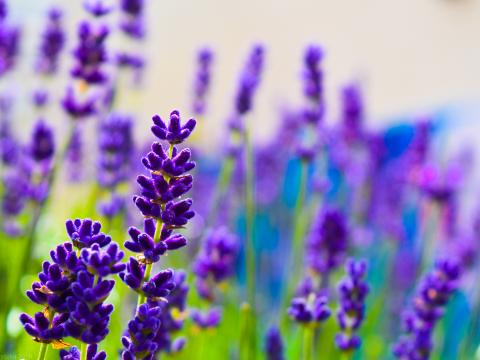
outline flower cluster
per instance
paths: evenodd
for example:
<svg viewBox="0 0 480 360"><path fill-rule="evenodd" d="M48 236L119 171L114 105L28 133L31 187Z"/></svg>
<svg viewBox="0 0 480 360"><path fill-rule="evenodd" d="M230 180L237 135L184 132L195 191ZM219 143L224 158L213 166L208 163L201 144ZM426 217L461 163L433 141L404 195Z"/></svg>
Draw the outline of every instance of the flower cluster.
<svg viewBox="0 0 480 360"><path fill-rule="evenodd" d="M404 325L406 334L402 336L393 348L393 352L396 358L401 359L428 359L433 348L433 333L436 324L443 314L444 308L457 287L457 282L460 276L460 267L457 262L449 259L441 259L436 261L434 269L428 273L421 281L417 289L415 297L412 303L412 308L404 313Z"/></svg>
<svg viewBox="0 0 480 360"><path fill-rule="evenodd" d="M105 25L95 26L89 22L83 21L78 28L78 44L73 53L74 55L75 63L71 71L71 75L75 78L84 80L87 84L103 84L108 78L103 66L103 65L107 60L107 54L105 46L105 42L109 34L109 28Z"/></svg>
<svg viewBox="0 0 480 360"><path fill-rule="evenodd" d="M122 18L120 23L120 27L123 32L127 35L132 38L137 39L143 38L145 34L143 14L144 10L144 0L120 0L120 8L122 12Z"/></svg>
<svg viewBox="0 0 480 360"><path fill-rule="evenodd" d="M103 351L98 352L98 344L91 344L87 346L86 351L87 351L85 359L88 360L106 360L106 353ZM60 350L60 360L80 360L82 355L77 347L73 346L70 350Z"/></svg>
<svg viewBox="0 0 480 360"><path fill-rule="evenodd" d="M32 301L45 307L44 311L36 313L33 318L23 313L20 318L26 330L37 342L50 343L61 342L62 337L71 336L87 344L96 344L103 340L108 333L109 316L113 310L113 305L104 303L116 281L104 279L109 275L118 273L124 269L125 265L120 262L124 256L116 243L111 243L111 238L101 232L101 224L88 219L67 220L66 229L71 241L60 245L50 252L51 262L45 261L39 274L39 281L32 284L31 290L27 291L27 295ZM95 353L97 348L91 348L91 352ZM74 349L69 356L75 356Z"/></svg>
<svg viewBox="0 0 480 360"><path fill-rule="evenodd" d="M324 106L323 95L324 91L323 86L323 72L321 67L321 63L324 56L322 48L312 45L306 48L304 56L304 68L303 72L304 84L304 94L311 104L305 109L305 120L310 123L316 123L321 120L324 110Z"/></svg>
<svg viewBox="0 0 480 360"><path fill-rule="evenodd" d="M220 323L222 314L220 309L215 307L205 311L201 311L196 309L192 309L190 316L193 321L199 328L203 329L216 328Z"/></svg>
<svg viewBox="0 0 480 360"><path fill-rule="evenodd" d="M206 110L206 97L208 93L210 85L211 79L211 67L214 57L213 51L208 48L203 48L198 52L197 59L197 66L198 66L193 86L193 101L192 110L194 114L199 115L203 115Z"/></svg>
<svg viewBox="0 0 480 360"><path fill-rule="evenodd" d="M110 199L100 204L100 208L102 215L111 218L120 212L124 206L121 196L115 193L118 185L127 180L132 163L131 158L133 147L132 120L128 117L113 113L101 122L99 130L99 150L98 170L97 175L100 186L108 190Z"/></svg>
<svg viewBox="0 0 480 360"><path fill-rule="evenodd" d="M253 96L260 82L264 63L264 55L265 51L263 46L259 45L255 45L251 51L240 77L235 100L235 109L237 114L242 116L252 109Z"/></svg>
<svg viewBox="0 0 480 360"><path fill-rule="evenodd" d="M193 264L193 270L197 277L196 284L197 291L201 297L210 301L214 300L215 296L214 292L216 288L216 284L223 282L233 275L239 249L239 245L238 240L235 235L229 233L227 229L222 227L209 232L204 238L201 249Z"/></svg>
<svg viewBox="0 0 480 360"><path fill-rule="evenodd" d="M15 65L19 47L20 35L20 31L18 27L13 26L8 23L7 16L7 5L5 0L0 0L0 77L12 70Z"/></svg>
<svg viewBox="0 0 480 360"><path fill-rule="evenodd" d="M168 150L159 142L154 142L149 153L141 161L150 172L150 176L141 175L136 178L141 190L140 195L134 196L134 202L145 218L143 231L131 226L129 230L130 240L125 241L125 247L135 253L140 254L136 258L130 257L126 270L120 274L123 281L139 295L139 307L135 318L129 327L141 326L143 319L139 312L142 304L147 304L142 309L142 314L152 311L161 313L160 327L156 329L156 324L151 324L151 336L141 336L132 331L123 340L125 360L138 357L152 358L160 351L172 352L180 345L171 341L171 333L181 327L182 321L176 320L171 309L176 308L183 312L185 305L185 299L188 289L184 283L186 276L182 273L176 274L170 269L163 270L150 277L152 265L160 260L160 256L166 252L178 249L186 245L186 240L183 235L173 232L177 229L184 227L195 214L191 209L192 201L183 197L192 187L193 177L186 173L196 165L190 160L191 153L189 149L178 150L176 146L188 138L195 126L195 120L191 119L182 126L179 111L172 111L168 125L158 116L153 117L152 133L158 138L170 144Z"/></svg>
<svg viewBox="0 0 480 360"><path fill-rule="evenodd" d="M312 226L306 245L306 259L307 265L314 273L326 277L329 272L337 267L341 264L346 253L348 245L348 230L345 217L342 212L334 208L328 208L320 211Z"/></svg>
<svg viewBox="0 0 480 360"><path fill-rule="evenodd" d="M358 330L364 319L365 315L365 299L369 290L368 284L363 280L367 270L367 265L366 261L356 261L352 259L348 259L345 268L347 276L341 280L338 286L340 308L337 312L337 318L341 331L335 338L336 346L343 351L350 351L358 348L361 344L361 338L353 332Z"/></svg>
<svg viewBox="0 0 480 360"><path fill-rule="evenodd" d="M38 57L36 65L36 69L39 74L46 75L52 75L56 73L58 68L59 56L65 45L65 34L62 23L62 17L63 15L61 9L53 8L48 11L48 20L45 28L42 34L42 40L40 44Z"/></svg>
<svg viewBox="0 0 480 360"><path fill-rule="evenodd" d="M325 321L330 317L331 313L327 303L327 298L312 292L305 297L297 297L293 298L288 311L289 316L295 321L301 324L315 326Z"/></svg>

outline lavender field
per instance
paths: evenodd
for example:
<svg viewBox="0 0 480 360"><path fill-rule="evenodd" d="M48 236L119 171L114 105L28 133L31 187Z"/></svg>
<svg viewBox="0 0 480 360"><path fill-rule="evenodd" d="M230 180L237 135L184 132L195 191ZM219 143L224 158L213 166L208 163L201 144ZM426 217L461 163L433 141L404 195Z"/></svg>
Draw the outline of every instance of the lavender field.
<svg viewBox="0 0 480 360"><path fill-rule="evenodd" d="M149 0L86 0L39 2L0 0L0 359L35 359L92 360L117 359L353 360L368 359L435 360L480 359L480 191L477 166L480 100L468 92L473 88L480 94L480 71L464 73L471 58L480 60L479 44L469 44L475 57L456 51L457 61L452 69L464 83L445 75L445 84L430 83L432 98L408 83L383 96L368 95L368 70L355 72L345 81L336 79L338 67L328 65L341 57L324 44L316 30L286 52L261 38L281 21L262 15L263 27L250 18L245 34L223 24L223 41L197 40L211 24L195 34L196 12L179 0L178 4ZM187 14L192 19L170 27L168 11ZM300 32L286 28L275 39L284 38L287 47ZM399 58L387 71L394 73L415 65ZM256 10L282 14L274 5L263 4ZM293 24L301 20L295 10L306 4L291 4ZM213 5L197 15L215 17ZM432 53L425 63L440 67ZM415 101L405 106L407 94L411 91ZM295 59L294 67L275 59ZM448 5L439 0L442 12Z"/></svg>

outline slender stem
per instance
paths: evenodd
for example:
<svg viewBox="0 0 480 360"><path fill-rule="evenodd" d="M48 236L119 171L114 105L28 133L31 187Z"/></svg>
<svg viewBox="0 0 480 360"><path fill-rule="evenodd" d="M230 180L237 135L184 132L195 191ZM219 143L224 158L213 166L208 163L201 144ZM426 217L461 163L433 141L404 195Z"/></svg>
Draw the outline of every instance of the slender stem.
<svg viewBox="0 0 480 360"><path fill-rule="evenodd" d="M157 219L156 225L156 229L154 235L154 242L156 243L160 240L163 223L161 219ZM143 283L147 282L150 278L150 276L152 268L152 264L150 263L146 265L144 276ZM137 303L137 311L140 306L146 302L146 297L145 295L142 291L139 295Z"/></svg>
<svg viewBox="0 0 480 360"><path fill-rule="evenodd" d="M247 281L247 295L248 301L251 306L251 312L249 324L250 344L250 358L254 360L256 353L256 295L256 271L254 226L255 216L254 182L254 174L253 153L252 144L247 130L245 130L246 164L245 198L246 214L246 236L245 249L246 255L245 259L246 263Z"/></svg>
<svg viewBox="0 0 480 360"><path fill-rule="evenodd" d="M302 263L301 258L303 251L303 241L305 226L305 220L303 208L304 206L307 182L307 178L308 162L302 159L300 165L300 170L299 189L294 209L293 232L292 240L293 244L293 254L292 265L295 270L297 266Z"/></svg>
<svg viewBox="0 0 480 360"><path fill-rule="evenodd" d="M46 352L47 354L48 344L46 343L41 343L40 350L40 351L38 355L37 360L44 360L45 358Z"/></svg>
<svg viewBox="0 0 480 360"><path fill-rule="evenodd" d="M343 351L342 350L340 359L343 360L351 360L353 357L354 352L351 350L346 350L348 351Z"/></svg>
<svg viewBox="0 0 480 360"><path fill-rule="evenodd" d="M250 344L249 330L250 328L250 320L252 316L251 308L248 303L243 303L240 308L240 333L239 356L239 360L250 360L250 351L251 353Z"/></svg>
<svg viewBox="0 0 480 360"><path fill-rule="evenodd" d="M304 327L303 332L303 350L302 354L303 356L303 360L313 360L313 346L314 332L314 328L308 325Z"/></svg>
<svg viewBox="0 0 480 360"><path fill-rule="evenodd" d="M223 162L217 182L215 189L216 189L211 207L206 221L207 225L212 225L216 220L218 214L220 202L224 194L230 183L234 167L234 158L231 156L227 156Z"/></svg>
<svg viewBox="0 0 480 360"><path fill-rule="evenodd" d="M86 360L87 358L87 344L82 342L81 345L81 350L80 348L81 355L80 360Z"/></svg>

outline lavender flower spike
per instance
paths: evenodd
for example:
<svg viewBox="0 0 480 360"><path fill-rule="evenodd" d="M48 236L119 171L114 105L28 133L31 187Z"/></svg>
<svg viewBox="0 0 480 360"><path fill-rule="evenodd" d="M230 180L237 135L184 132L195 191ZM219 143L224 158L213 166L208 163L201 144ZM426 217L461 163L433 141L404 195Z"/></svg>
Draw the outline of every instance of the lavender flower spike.
<svg viewBox="0 0 480 360"><path fill-rule="evenodd" d="M348 259L345 268L348 276L341 280L338 287L340 308L337 313L337 319L342 331L335 338L335 343L340 350L347 352L359 348L361 344L361 340L359 336L354 333L360 326L365 316L365 299L369 290L367 283L363 279L367 270L367 265L366 261L356 261L352 259Z"/></svg>
<svg viewBox="0 0 480 360"><path fill-rule="evenodd" d="M306 325L317 325L323 322L329 318L331 314L331 312L327 304L327 298L323 296L320 296L314 293L310 293L307 297L297 297L293 299L289 308L288 311L289 316L298 323Z"/></svg>
<svg viewBox="0 0 480 360"><path fill-rule="evenodd" d="M436 261L434 269L427 273L418 286L411 308L404 315L404 323L405 333L393 347L393 353L396 358L405 360L414 359L428 359L433 348L433 333L436 324L443 314L446 305L452 294L457 289L457 282L460 276L461 270L458 263L450 259L441 259Z"/></svg>
<svg viewBox="0 0 480 360"><path fill-rule="evenodd" d="M182 271L176 274L170 269L162 270L151 277L152 267L165 252L176 250L186 245L186 238L174 230L185 226L195 213L190 209L193 200L183 197L192 187L193 177L186 173L196 165L190 159L191 153L189 149L178 151L176 145L187 139L195 127L195 120L191 119L182 126L179 111L173 111L170 116L170 123L166 123L158 116L154 116L152 131L159 139L168 143L168 150L164 149L164 144L157 142L152 144L151 151L142 159L142 163L150 172L149 176L141 175L137 177L137 182L140 186L140 194L133 197L135 204L145 218L143 231L133 227L129 229L130 240L125 241L125 247L139 255L130 258L126 270L120 274L121 279L133 290L139 294L136 317L129 323L129 331L122 341L124 348L122 359L154 359L159 352L177 352L183 347L184 340L178 339L172 341L171 332L181 329L183 321L175 318L172 314L173 307L183 312L185 305L185 299L188 289L185 283L185 275ZM155 323L149 321L148 313L160 311L160 327Z"/></svg>
<svg viewBox="0 0 480 360"><path fill-rule="evenodd" d="M36 70L43 75L52 75L57 72L60 54L65 45L65 32L62 23L62 11L56 8L52 8L48 13L48 21L45 29L42 35L42 39L39 50L39 54L36 65Z"/></svg>
<svg viewBox="0 0 480 360"><path fill-rule="evenodd" d="M191 311L191 317L194 323L199 327L203 329L213 328L218 326L221 320L221 316L222 314L220 309L216 308L212 308L204 312L195 309Z"/></svg>
<svg viewBox="0 0 480 360"><path fill-rule="evenodd" d="M106 353L103 351L97 352L98 348L98 344L91 344L93 345L88 345L87 349L86 360L106 360ZM60 360L81 360L81 354L77 347L73 346L69 351L65 350L60 350Z"/></svg>
<svg viewBox="0 0 480 360"><path fill-rule="evenodd" d="M206 110L206 97L208 93L211 80L211 65L213 61L214 55L212 51L208 48L202 48L198 53L197 57L197 61L198 67L193 86L193 104L192 109L194 114L199 115L203 115Z"/></svg>

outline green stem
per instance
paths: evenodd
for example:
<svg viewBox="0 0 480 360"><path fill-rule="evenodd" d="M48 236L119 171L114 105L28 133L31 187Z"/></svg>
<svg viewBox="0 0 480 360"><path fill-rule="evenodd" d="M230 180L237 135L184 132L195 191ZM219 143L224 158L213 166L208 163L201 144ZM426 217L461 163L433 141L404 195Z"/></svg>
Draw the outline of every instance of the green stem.
<svg viewBox="0 0 480 360"><path fill-rule="evenodd" d="M215 189L216 189L210 211L207 217L206 225L211 225L215 222L218 215L219 208L220 202L224 194L230 183L234 167L234 158L231 156L227 156L223 162L217 182Z"/></svg>
<svg viewBox="0 0 480 360"><path fill-rule="evenodd" d="M87 344L85 343L81 343L81 350L80 348L81 355L80 360L86 360L87 358Z"/></svg>
<svg viewBox="0 0 480 360"><path fill-rule="evenodd" d="M305 226L305 220L303 208L304 206L307 183L308 167L308 162L304 160L301 160L301 168L299 185L299 189L296 201L294 210L293 231L292 241L293 245L293 255L292 264L295 269L301 263L301 259L303 251L303 241Z"/></svg>
<svg viewBox="0 0 480 360"><path fill-rule="evenodd" d="M160 240L162 228L163 223L161 219L157 219L156 225L156 229L154 235L154 242L156 243ZM150 276L152 268L152 264L150 263L146 265L144 276L143 283L147 282L150 278ZM139 295L137 303L137 311L140 306L146 302L146 297L145 295L142 291Z"/></svg>
<svg viewBox="0 0 480 360"><path fill-rule="evenodd" d="M313 360L313 346L314 332L314 328L308 325L304 327L303 332L303 350L302 352L303 358L301 359L306 360Z"/></svg>
<svg viewBox="0 0 480 360"><path fill-rule="evenodd" d="M41 343L40 350L40 351L38 355L37 360L44 360L45 358L46 352L47 354L48 344L46 343Z"/></svg>
<svg viewBox="0 0 480 360"><path fill-rule="evenodd" d="M354 352L350 350L346 351L342 351L341 355L340 360L351 360L353 357Z"/></svg>
<svg viewBox="0 0 480 360"><path fill-rule="evenodd" d="M245 247L246 257L245 255L247 278L247 295L248 301L251 306L251 314L249 323L250 345L251 359L255 359L256 349L256 292L256 273L254 224L255 218L254 180L254 174L253 153L252 144L247 130L245 130L246 164L245 200L246 212L246 240Z"/></svg>

